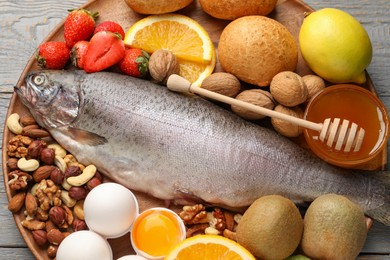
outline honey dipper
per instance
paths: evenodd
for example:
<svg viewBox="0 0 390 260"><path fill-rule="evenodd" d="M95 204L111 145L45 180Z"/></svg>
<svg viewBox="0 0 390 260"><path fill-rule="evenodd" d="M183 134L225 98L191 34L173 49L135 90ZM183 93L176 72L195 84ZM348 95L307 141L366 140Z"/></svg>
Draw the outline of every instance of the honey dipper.
<svg viewBox="0 0 390 260"><path fill-rule="evenodd" d="M168 89L176 92L189 93L194 93L218 101L228 104L239 106L245 109L267 116L281 119L308 129L314 130L319 132L319 140L326 143L327 147L334 147L334 149L340 151L344 144L345 144L343 151L348 153L353 149L354 153L360 150L365 134L365 130L357 125L357 124L345 119L335 118L333 120L330 118L325 119L323 123L317 123L295 117L269 109L236 99L229 97L198 87L192 85L189 81L178 75L174 74L168 78L167 85Z"/></svg>

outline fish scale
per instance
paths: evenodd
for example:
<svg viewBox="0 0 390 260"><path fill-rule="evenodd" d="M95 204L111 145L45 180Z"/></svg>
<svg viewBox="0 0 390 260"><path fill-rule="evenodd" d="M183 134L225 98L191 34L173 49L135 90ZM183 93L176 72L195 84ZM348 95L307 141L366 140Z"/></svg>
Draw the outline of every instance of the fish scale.
<svg viewBox="0 0 390 260"><path fill-rule="evenodd" d="M105 175L131 189L142 191L158 198L183 203L191 201L202 201L210 204L233 208L245 207L261 196L269 194L279 194L299 202L311 201L322 194L331 193L343 194L361 206L367 214L388 225L390 224L390 203L389 178L387 173L362 173L352 172L329 165L289 140L268 129L241 119L229 111L199 97L174 93L163 87L148 81L109 72L87 74L81 71L40 71L31 73L25 80L25 85L15 89L22 101L30 110L37 122L49 131L56 140L60 144L85 165L94 164ZM54 116L62 115L64 110L78 115L71 122L62 124ZM35 77L45 78L39 86L34 82ZM78 103L67 97L79 97ZM55 104L48 110L47 103Z"/></svg>

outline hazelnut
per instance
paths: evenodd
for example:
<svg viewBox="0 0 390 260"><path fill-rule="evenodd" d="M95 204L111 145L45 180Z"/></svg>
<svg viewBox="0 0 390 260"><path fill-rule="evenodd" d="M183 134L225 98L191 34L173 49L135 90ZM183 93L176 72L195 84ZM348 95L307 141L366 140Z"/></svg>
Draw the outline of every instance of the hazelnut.
<svg viewBox="0 0 390 260"><path fill-rule="evenodd" d="M58 246L54 245L50 245L47 250L47 253L50 258L55 258L56 256L56 254L58 250Z"/></svg>
<svg viewBox="0 0 390 260"><path fill-rule="evenodd" d="M74 165L67 167L64 174L66 179L70 177L77 176L81 174L82 172L79 166L72 166Z"/></svg>
<svg viewBox="0 0 390 260"><path fill-rule="evenodd" d="M236 97L239 92L241 88L241 84L239 80L232 74L223 72L218 72L212 74L203 80L201 87L208 90L227 96L232 97Z"/></svg>
<svg viewBox="0 0 390 260"><path fill-rule="evenodd" d="M89 190L91 190L102 183L100 179L97 177L93 177L92 179L87 182L86 187Z"/></svg>
<svg viewBox="0 0 390 260"><path fill-rule="evenodd" d="M40 155L41 161L45 164L50 165L54 164L55 152L55 150L51 148L43 148Z"/></svg>
<svg viewBox="0 0 390 260"><path fill-rule="evenodd" d="M287 107L293 107L301 104L307 100L308 90L301 76L293 72L289 71L284 71L275 75L272 80L270 84L270 91L274 99L279 103Z"/></svg>
<svg viewBox="0 0 390 260"><path fill-rule="evenodd" d="M31 159L36 159L40 157L41 153L41 152L47 145L44 141L40 140L34 140L28 147L28 157Z"/></svg>
<svg viewBox="0 0 390 260"><path fill-rule="evenodd" d="M55 167L52 171L50 175L50 178L55 184L62 185L62 184L64 181L64 173L57 167Z"/></svg>
<svg viewBox="0 0 390 260"><path fill-rule="evenodd" d="M49 243L55 245L59 245L65 237L65 235L58 229L52 229L48 232L47 233L47 239Z"/></svg>
<svg viewBox="0 0 390 260"><path fill-rule="evenodd" d="M36 243L40 246L44 246L47 242L47 232L43 230L33 230L32 233L33 238Z"/></svg>
<svg viewBox="0 0 390 260"><path fill-rule="evenodd" d="M258 106L263 107L270 109L274 109L274 101L270 93L264 90L256 89L252 89L248 90L245 90L239 94L236 98L236 99L253 104ZM233 112L245 119L250 120L256 120L264 118L265 116L261 114L250 111L239 106L233 105L232 104L231 108Z"/></svg>
<svg viewBox="0 0 390 260"><path fill-rule="evenodd" d="M103 181L103 175L97 170L95 173L94 177L98 178L102 183Z"/></svg>
<svg viewBox="0 0 390 260"><path fill-rule="evenodd" d="M275 130L282 135L286 136L287 137L296 137L303 133L303 128L295 124L279 119L275 118L271 118L271 122ZM303 118L303 110L299 107L286 107L282 105L279 105L275 107L275 111L289 115L299 118Z"/></svg>
<svg viewBox="0 0 390 260"><path fill-rule="evenodd" d="M70 197L76 200L82 200L86 198L88 192L87 191L84 187L78 187L74 186L70 188L68 192L69 196Z"/></svg>
<svg viewBox="0 0 390 260"><path fill-rule="evenodd" d="M303 76L302 79L307 87L308 91L307 101L308 101L316 94L322 90L326 87L325 82L322 78L316 75L305 75L307 76Z"/></svg>
<svg viewBox="0 0 390 260"><path fill-rule="evenodd" d="M151 76L155 82L159 84L166 85L168 79L170 75L175 74L179 74L180 69L179 64L175 55L171 51L165 50L157 50L150 56L149 65L149 71Z"/></svg>
<svg viewBox="0 0 390 260"><path fill-rule="evenodd" d="M88 228L85 222L85 221L79 219L75 219L72 226L73 227L73 231L78 232L76 231L83 230L87 230Z"/></svg>
<svg viewBox="0 0 390 260"><path fill-rule="evenodd" d="M49 212L49 217L52 223L57 226L60 226L65 222L66 218L66 213L64 209L58 206L55 206L51 208Z"/></svg>

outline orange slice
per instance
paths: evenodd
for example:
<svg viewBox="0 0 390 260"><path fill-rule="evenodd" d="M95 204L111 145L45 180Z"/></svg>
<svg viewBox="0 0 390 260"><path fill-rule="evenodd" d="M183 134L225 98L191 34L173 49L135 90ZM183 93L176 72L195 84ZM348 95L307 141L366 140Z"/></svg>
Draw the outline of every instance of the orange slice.
<svg viewBox="0 0 390 260"><path fill-rule="evenodd" d="M186 16L175 14L164 14L162 15L152 15L138 21L130 27L125 36L124 42L127 46L135 48L140 48L150 53L160 49L170 50L178 58L180 65L180 75L184 77L195 85L199 86L204 79L212 73L215 67L216 59L216 55L214 46L208 34L202 26L194 20Z"/></svg>
<svg viewBox="0 0 390 260"><path fill-rule="evenodd" d="M215 235L196 235L196 236L186 239L176 246L169 254L164 260L188 260L211 259L216 260L220 259L227 260L255 260L255 258L249 251L239 244L227 238L221 236Z"/></svg>

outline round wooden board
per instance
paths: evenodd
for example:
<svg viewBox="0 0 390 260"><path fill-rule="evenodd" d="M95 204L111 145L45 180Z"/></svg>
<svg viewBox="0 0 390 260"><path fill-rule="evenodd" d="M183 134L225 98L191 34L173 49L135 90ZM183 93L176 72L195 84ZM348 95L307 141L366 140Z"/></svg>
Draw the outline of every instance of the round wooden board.
<svg viewBox="0 0 390 260"><path fill-rule="evenodd" d="M96 0L88 3L82 7L95 12L98 11L100 15L97 21L97 23L107 20L112 20L118 22L126 31L133 23L146 16L135 13L127 6L123 0L114 1ZM311 7L299 0L279 0L275 10L269 16L277 20L287 27L297 40L300 27L306 12L314 11ZM213 18L202 11L198 2L194 1L191 5L176 13L178 13L188 16L199 22L208 32L216 48L223 28L230 22ZM21 222L25 217L22 212L14 215L15 222L28 246L37 259L49 259L46 253L46 249L36 245L32 237L31 232L22 227ZM129 233L119 238L109 240L115 259L128 254L134 253L131 247ZM3 140L3 172L8 199L12 194L7 184L9 179L7 175L9 171L6 165L8 158L6 149L8 141L13 135L5 126ZM164 206L164 202L139 192L135 192L140 205L140 211L156 206ZM17 96L13 94L8 111L7 117L12 113L16 112L21 115L30 114L27 110L21 103ZM386 163L387 151L385 151L364 167L364 169L383 169ZM45 41L63 41L63 21L48 35ZM24 78L27 73L38 68L35 58L35 54L33 54L21 75L17 85L20 86ZM305 75L311 73L300 54L298 65L296 72L301 75ZM364 87L375 93L375 88L368 75L368 80ZM223 71L217 61L216 71ZM174 208L178 212L179 207Z"/></svg>

